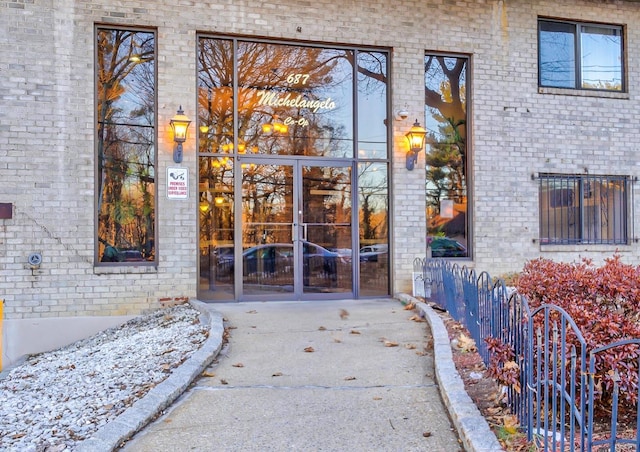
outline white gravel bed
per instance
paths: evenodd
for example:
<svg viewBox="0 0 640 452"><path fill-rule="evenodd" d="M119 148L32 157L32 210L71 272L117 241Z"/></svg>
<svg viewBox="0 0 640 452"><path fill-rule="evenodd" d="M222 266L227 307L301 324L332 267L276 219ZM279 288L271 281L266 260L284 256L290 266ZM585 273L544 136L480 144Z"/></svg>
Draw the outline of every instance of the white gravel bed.
<svg viewBox="0 0 640 452"><path fill-rule="evenodd" d="M119 327L108 329L92 337L51 352L34 355L8 373L0 382L0 450L13 450L41 452L59 452L73 450L77 443L91 436L100 428L115 418L164 379L204 343L208 336L208 326L199 322L199 311L188 305L180 305L135 318Z"/></svg>

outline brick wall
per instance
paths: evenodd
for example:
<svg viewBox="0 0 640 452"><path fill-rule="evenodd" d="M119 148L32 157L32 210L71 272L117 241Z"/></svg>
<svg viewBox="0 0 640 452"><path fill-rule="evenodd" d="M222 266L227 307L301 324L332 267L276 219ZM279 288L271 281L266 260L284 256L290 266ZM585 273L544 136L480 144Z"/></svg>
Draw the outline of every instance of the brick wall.
<svg viewBox="0 0 640 452"><path fill-rule="evenodd" d="M638 175L636 119L640 116L637 84L640 5L632 2L568 1L420 1L347 0L255 2L246 0L186 1L153 1L0 0L0 137L0 202L14 203L13 219L0 221L0 298L4 298L6 319L96 315L131 315L160 305L161 298L195 297L197 256L195 139L186 142L183 166L190 168L190 200L166 200L166 167L173 165L168 122L180 103L188 115L195 116L196 31L318 42L379 46L392 49L392 110L406 109L411 113L406 121L394 121L392 180L394 291L410 291L413 258L422 257L425 244L424 155L413 172L406 171L404 135L416 117L424 124L423 83L423 56L425 51L471 54L471 112L473 260L464 263L495 274L520 269L525 260L543 255L573 261L579 254L600 259L614 252L609 246L542 251L534 240L538 235L537 184L530 174L544 171ZM156 27L158 48L158 268L94 268L94 264L94 24ZM537 92L537 19L538 15L627 24L629 95L583 97ZM33 252L41 253L44 261L39 269L30 269L26 257ZM638 244L621 248L626 260L638 260Z"/></svg>

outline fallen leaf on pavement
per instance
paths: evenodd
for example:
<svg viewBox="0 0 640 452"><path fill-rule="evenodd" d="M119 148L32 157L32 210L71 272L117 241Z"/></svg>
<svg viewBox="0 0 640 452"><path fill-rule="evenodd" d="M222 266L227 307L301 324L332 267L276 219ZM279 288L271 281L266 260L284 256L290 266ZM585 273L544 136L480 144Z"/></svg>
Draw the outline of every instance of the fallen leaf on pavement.
<svg viewBox="0 0 640 452"><path fill-rule="evenodd" d="M413 310L415 308L415 304L412 302L404 306L404 310Z"/></svg>
<svg viewBox="0 0 640 452"><path fill-rule="evenodd" d="M424 432L423 434L423 438L424 437L426 438L431 436L433 434L430 432Z"/></svg>
<svg viewBox="0 0 640 452"><path fill-rule="evenodd" d="M377 400L382 400L382 397L376 396L377 397L373 397L373 400L379 401Z"/></svg>
<svg viewBox="0 0 640 452"><path fill-rule="evenodd" d="M326 327L322 326L321 326L317 329L320 331L325 331L326 329Z"/></svg>
<svg viewBox="0 0 640 452"><path fill-rule="evenodd" d="M416 314L408 319L416 322L425 322L425 319Z"/></svg>
<svg viewBox="0 0 640 452"><path fill-rule="evenodd" d="M272 373L272 377L278 377L283 375L282 372L277 372L273 374Z"/></svg>
<svg viewBox="0 0 640 452"><path fill-rule="evenodd" d="M235 363L237 364L233 364L232 366L237 368L241 368L245 366L241 363Z"/></svg>
<svg viewBox="0 0 640 452"><path fill-rule="evenodd" d="M214 377L215 375L215 373L204 370L206 371L202 372L202 376L205 377Z"/></svg>
<svg viewBox="0 0 640 452"><path fill-rule="evenodd" d="M347 381L356 380L356 377L352 376L347 376L349 377L345 377L344 380Z"/></svg>
<svg viewBox="0 0 640 452"><path fill-rule="evenodd" d="M314 348L309 346L304 349L305 352L310 353L315 351Z"/></svg>
<svg viewBox="0 0 640 452"><path fill-rule="evenodd" d="M249 314L256 314L257 312L256 310L252 310L247 312Z"/></svg>
<svg viewBox="0 0 640 452"><path fill-rule="evenodd" d="M348 318L349 314L345 309L341 309L340 312L340 318L344 320L344 319Z"/></svg>
<svg viewBox="0 0 640 452"><path fill-rule="evenodd" d="M405 348L412 350L412 349L416 349L416 346L413 344L405 344Z"/></svg>
<svg viewBox="0 0 640 452"><path fill-rule="evenodd" d="M350 333L351 334L356 335L360 335L361 333L359 331L355 330L351 330Z"/></svg>
<svg viewBox="0 0 640 452"><path fill-rule="evenodd" d="M384 342L384 346L387 347L397 347L399 344L396 342L385 340Z"/></svg>
<svg viewBox="0 0 640 452"><path fill-rule="evenodd" d="M223 385L227 385L228 384L227 380L223 379L220 379L220 383Z"/></svg>

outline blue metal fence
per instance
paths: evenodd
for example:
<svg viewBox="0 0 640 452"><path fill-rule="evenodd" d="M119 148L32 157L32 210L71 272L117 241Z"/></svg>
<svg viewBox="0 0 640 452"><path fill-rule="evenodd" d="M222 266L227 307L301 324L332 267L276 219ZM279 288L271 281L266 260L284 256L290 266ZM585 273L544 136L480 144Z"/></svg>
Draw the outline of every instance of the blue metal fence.
<svg viewBox="0 0 640 452"><path fill-rule="evenodd" d="M491 357L485 339L492 337L509 346L513 352L513 361L509 363L519 373L519 383L506 388L508 406L539 450L550 451L591 451L640 450L640 402L629 411L629 404L621 404L619 379L614 367L596 370L596 362L603 353L619 347L635 361L635 366L624 365L635 372L631 387L626 387L625 392L633 391L632 399L638 400L638 382L640 378L640 338L622 341L590 350L582 334L571 317L561 307L545 304L531 311L526 298L505 285L504 281L492 279L486 271L477 276L475 271L441 259L418 259L414 264L414 278L417 271L421 270L419 277L425 285L425 294L466 328L475 341L480 355L487 366ZM597 396L606 375L613 380L612 400L607 407ZM610 422L605 427L600 416L598 432L594 428L596 411L612 413ZM619 415L621 406L625 407L625 420L620 422Z"/></svg>

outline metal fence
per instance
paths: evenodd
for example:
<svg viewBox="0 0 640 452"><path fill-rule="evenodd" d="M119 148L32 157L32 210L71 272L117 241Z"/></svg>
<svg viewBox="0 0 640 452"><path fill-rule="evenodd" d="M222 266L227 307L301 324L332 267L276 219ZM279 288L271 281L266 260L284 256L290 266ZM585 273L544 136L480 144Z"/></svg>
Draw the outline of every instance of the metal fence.
<svg viewBox="0 0 640 452"><path fill-rule="evenodd" d="M509 366L517 372L519 383L505 388L507 404L526 432L530 441L534 441L540 451L640 451L640 419L638 383L640 375L640 338L621 341L589 350L583 335L571 317L561 307L546 304L531 310L527 299L498 279L493 279L486 271L477 275L475 271L441 259L417 259L414 264L414 291L417 281L425 287L420 289L426 297L446 311L469 331L485 364L489 366L491 358L485 338L495 338L509 347L513 354ZM631 374L623 398L617 368L622 366ZM611 351L619 348L624 356L631 357L623 363L602 358L604 353L612 356ZM605 383L611 396L604 402L598 397ZM606 422L600 413L608 413L610 417ZM628 399L637 401L633 405Z"/></svg>

